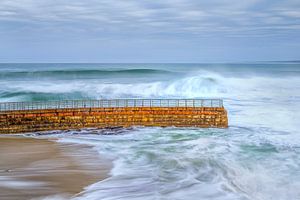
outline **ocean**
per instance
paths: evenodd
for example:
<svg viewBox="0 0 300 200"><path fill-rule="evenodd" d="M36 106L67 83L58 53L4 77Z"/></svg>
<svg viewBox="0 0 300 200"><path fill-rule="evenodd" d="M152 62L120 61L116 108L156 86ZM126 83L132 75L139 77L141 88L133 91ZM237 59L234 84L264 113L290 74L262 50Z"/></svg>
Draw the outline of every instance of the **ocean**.
<svg viewBox="0 0 300 200"><path fill-rule="evenodd" d="M131 98L222 98L229 115L229 129L178 128L172 127L163 128L135 127L112 131L91 130L63 131L43 136L31 134L36 137L58 138L58 142L86 144L93 147L99 154L113 160L113 166L109 178L86 187L76 199L99 200L135 199L152 200L195 200L204 199L219 200L248 199L269 200L300 199L300 133L299 129L300 111L300 61L270 62L214 64L0 64L0 102L39 101L74 99Z"/></svg>

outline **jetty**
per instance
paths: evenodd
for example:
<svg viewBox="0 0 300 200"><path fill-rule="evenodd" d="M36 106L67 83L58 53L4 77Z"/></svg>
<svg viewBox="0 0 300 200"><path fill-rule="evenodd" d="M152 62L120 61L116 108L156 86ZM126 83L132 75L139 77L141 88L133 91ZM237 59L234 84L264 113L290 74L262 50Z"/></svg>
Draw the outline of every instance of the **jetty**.
<svg viewBox="0 0 300 200"><path fill-rule="evenodd" d="M170 126L179 127L225 128L228 128L228 121L227 112L223 105L223 99L104 99L100 100L72 100L56 101L34 102L8 102L0 103L0 134L5 134L57 130L64 130L88 128L106 128L119 127L142 126L151 126L166 127Z"/></svg>

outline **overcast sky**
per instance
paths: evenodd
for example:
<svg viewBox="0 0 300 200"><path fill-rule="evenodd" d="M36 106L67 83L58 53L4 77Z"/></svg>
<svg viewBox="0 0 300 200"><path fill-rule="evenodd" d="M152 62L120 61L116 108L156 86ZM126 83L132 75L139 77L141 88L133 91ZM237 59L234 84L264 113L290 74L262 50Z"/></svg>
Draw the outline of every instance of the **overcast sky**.
<svg viewBox="0 0 300 200"><path fill-rule="evenodd" d="M0 62L228 62L274 60L300 60L300 0L153 0L149 1L141 0L0 0Z"/></svg>

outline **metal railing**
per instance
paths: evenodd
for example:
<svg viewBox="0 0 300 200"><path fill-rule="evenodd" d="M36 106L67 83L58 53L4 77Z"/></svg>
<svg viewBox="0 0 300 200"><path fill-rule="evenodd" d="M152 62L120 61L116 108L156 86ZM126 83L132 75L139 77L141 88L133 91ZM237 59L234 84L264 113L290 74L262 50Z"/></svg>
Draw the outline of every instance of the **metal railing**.
<svg viewBox="0 0 300 200"><path fill-rule="evenodd" d="M223 100L219 99L104 99L102 100L74 100L52 101L30 102L6 102L0 103L0 111L8 111L27 110L50 109L55 109L78 108L99 108L122 107L223 107Z"/></svg>

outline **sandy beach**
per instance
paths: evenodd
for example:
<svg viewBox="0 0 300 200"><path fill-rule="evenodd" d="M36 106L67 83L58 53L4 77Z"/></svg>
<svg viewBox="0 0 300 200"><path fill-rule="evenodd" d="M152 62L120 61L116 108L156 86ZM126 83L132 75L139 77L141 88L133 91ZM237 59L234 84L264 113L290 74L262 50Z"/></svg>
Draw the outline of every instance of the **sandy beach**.
<svg viewBox="0 0 300 200"><path fill-rule="evenodd" d="M0 200L43 199L46 197L52 197L64 199L68 199L84 190L84 187L108 177L108 173L111 166L111 162L105 159L100 159L98 153L88 146L73 144L63 144L43 139L38 139L10 136L5 137L0 137Z"/></svg>

